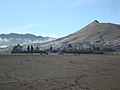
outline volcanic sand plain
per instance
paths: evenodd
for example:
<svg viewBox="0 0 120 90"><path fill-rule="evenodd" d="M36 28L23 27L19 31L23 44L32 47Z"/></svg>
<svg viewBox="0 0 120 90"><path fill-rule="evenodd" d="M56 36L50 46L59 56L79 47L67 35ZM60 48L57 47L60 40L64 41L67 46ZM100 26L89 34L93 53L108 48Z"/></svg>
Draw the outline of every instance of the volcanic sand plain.
<svg viewBox="0 0 120 90"><path fill-rule="evenodd" d="M78 56L70 55L43 55L35 54L31 55L27 54L18 54L14 55L0 55L0 90L120 90L120 55L103 55L95 54L97 55L91 54L92 55L87 54L77 55Z"/></svg>

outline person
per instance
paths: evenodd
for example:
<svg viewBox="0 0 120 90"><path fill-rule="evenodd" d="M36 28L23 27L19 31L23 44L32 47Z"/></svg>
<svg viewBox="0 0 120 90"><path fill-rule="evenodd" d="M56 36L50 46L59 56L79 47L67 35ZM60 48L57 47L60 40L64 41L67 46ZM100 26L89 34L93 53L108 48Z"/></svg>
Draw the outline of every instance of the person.
<svg viewBox="0 0 120 90"><path fill-rule="evenodd" d="M33 54L34 48L32 44L31 47L31 56Z"/></svg>

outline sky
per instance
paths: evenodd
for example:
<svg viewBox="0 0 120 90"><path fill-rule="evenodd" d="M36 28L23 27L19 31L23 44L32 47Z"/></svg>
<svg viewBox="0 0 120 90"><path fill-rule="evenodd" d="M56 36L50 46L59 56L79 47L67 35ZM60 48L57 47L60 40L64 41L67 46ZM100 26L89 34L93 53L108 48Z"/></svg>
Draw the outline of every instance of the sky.
<svg viewBox="0 0 120 90"><path fill-rule="evenodd" d="M5 34L12 33L18 33L22 34L29 33L37 35L48 36L58 38L62 37L77 31L94 20L99 20L97 21L106 23L109 22L113 23L120 24L120 0L0 0L0 34L5 33Z"/></svg>

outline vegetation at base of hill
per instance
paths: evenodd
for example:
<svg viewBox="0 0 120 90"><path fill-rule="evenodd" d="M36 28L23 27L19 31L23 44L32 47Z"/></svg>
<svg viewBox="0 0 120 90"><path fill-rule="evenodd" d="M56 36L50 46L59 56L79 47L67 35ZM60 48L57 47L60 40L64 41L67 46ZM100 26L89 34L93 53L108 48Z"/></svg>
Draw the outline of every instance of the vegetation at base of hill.
<svg viewBox="0 0 120 90"><path fill-rule="evenodd" d="M58 53L59 52L66 53L81 54L102 54L103 53L103 49L100 47L96 45L92 45L88 47L80 47L78 48L72 46L74 45L70 44L67 44L69 45L63 48L59 48L55 49L54 48L52 45L47 49L42 49L42 50L38 47L39 46L35 47L32 45L28 45L25 51L24 49L23 51L22 46L21 47L19 43L18 45L14 46L11 52L12 53L42 53L40 54L45 53L49 53L47 52L52 53Z"/></svg>

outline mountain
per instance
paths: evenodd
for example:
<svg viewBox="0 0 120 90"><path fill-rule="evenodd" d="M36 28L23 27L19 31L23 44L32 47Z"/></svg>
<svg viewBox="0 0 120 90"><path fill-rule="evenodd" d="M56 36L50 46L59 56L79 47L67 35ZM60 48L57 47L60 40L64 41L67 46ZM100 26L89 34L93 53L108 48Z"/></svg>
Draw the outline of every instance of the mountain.
<svg viewBox="0 0 120 90"><path fill-rule="evenodd" d="M53 47L53 49L57 49L66 47L70 44L74 47L78 48L79 46L80 48L89 47L95 45L102 47L104 49L111 49L115 51L120 51L120 26L119 24L107 23L100 23L99 21L95 20L94 21L84 27L76 32L73 33L67 36L57 39L50 41L47 40L52 39L48 37L37 36L30 34L15 34L13 33L5 35L6 34L1 34L0 37L0 45L9 45L21 43L19 44L24 44L26 45L23 45L24 50L26 48L28 44L32 43L34 46L38 46L43 48L41 49L46 49L51 47L52 45ZM10 45L7 49L7 50L11 50L11 46ZM44 42L42 41L47 41L46 40L49 42Z"/></svg>
<svg viewBox="0 0 120 90"><path fill-rule="evenodd" d="M48 37L36 36L32 34L23 34L12 33L8 34L0 34L0 47L5 47L11 45L22 44L23 45L24 44L37 43L48 41L52 40L55 38Z"/></svg>
<svg viewBox="0 0 120 90"><path fill-rule="evenodd" d="M50 47L52 45L54 48L63 47L69 44L71 44L75 47L80 47L94 45L92 44L97 45L104 47L105 48L107 48L108 47L113 49L118 50L120 51L120 25L111 23L101 23L96 20L95 20L83 28L76 32L64 37L58 39L53 41L42 44L43 47ZM42 45L40 44L35 44L38 45Z"/></svg>

